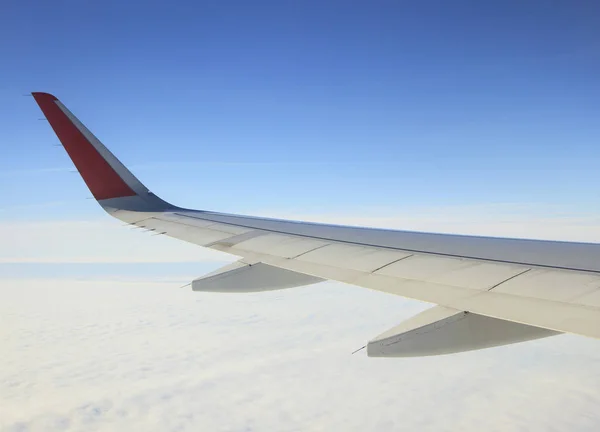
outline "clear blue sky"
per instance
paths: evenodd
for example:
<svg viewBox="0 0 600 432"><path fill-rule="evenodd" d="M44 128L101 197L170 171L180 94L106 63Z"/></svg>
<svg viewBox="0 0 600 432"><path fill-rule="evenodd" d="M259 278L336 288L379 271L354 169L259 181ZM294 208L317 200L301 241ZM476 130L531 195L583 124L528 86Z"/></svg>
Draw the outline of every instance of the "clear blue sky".
<svg viewBox="0 0 600 432"><path fill-rule="evenodd" d="M83 208L102 213L83 198L89 196L62 149L51 147L57 141L32 98L21 96L31 91L48 91L59 97L93 132L155 192L180 205L239 212L276 208L339 211L370 206L402 207L412 205L535 202L599 210L600 66L600 4L596 1L364 1L152 1L38 1L4 3L0 17L0 95L3 102L0 106L0 191L4 209L63 200L69 204L49 211L71 214Z"/></svg>

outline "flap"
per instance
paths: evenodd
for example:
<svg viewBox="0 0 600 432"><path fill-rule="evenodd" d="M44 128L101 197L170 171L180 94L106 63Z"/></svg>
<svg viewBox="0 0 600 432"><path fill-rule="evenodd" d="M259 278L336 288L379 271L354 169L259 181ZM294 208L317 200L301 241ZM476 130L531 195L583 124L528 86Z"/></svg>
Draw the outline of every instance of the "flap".
<svg viewBox="0 0 600 432"><path fill-rule="evenodd" d="M261 263L248 264L241 261L238 261L192 281L192 291L217 292L230 292L235 293L268 291L308 285L323 281L323 279L280 268Z"/></svg>
<svg viewBox="0 0 600 432"><path fill-rule="evenodd" d="M541 328L503 320L440 306L427 310L407 320L370 341L367 346L368 357L408 357L447 354L480 349L503 345L551 336L561 333Z"/></svg>

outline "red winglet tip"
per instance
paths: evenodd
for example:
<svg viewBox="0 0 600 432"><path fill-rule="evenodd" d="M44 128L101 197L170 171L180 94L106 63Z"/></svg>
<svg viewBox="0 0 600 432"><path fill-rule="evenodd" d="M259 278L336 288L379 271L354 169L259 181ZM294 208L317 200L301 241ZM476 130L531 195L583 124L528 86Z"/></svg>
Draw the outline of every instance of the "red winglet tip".
<svg viewBox="0 0 600 432"><path fill-rule="evenodd" d="M136 195L135 191L126 183L120 175L99 152L96 147L57 103L58 99L49 93L37 92L32 92L32 95L83 178L89 189L97 200L116 198Z"/></svg>
<svg viewBox="0 0 600 432"><path fill-rule="evenodd" d="M52 100L58 100L58 98L51 94L43 92L31 92L32 96L37 99L40 98L46 98Z"/></svg>

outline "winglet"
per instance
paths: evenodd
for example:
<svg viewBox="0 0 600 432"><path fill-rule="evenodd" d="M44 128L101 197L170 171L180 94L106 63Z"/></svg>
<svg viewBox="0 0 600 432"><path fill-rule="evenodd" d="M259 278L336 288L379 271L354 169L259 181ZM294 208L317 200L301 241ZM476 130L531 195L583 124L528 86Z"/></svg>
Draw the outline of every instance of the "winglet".
<svg viewBox="0 0 600 432"><path fill-rule="evenodd" d="M33 96L93 195L98 201L107 199L134 196L146 189L58 99L51 94L39 92L31 92Z"/></svg>
<svg viewBox="0 0 600 432"><path fill-rule="evenodd" d="M31 93L84 180L92 194L105 210L111 212L115 210L150 211L159 211L176 208L150 192L60 101L54 96L48 93L40 92Z"/></svg>

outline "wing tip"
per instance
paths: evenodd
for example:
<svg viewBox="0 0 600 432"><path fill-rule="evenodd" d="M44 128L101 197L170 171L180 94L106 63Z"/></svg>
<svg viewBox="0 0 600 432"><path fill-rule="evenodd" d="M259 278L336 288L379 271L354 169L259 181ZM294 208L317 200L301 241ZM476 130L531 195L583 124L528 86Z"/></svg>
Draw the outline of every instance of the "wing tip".
<svg viewBox="0 0 600 432"><path fill-rule="evenodd" d="M31 95L35 98L43 98L53 100L57 100L59 99L55 96L49 93L43 92L31 92Z"/></svg>

